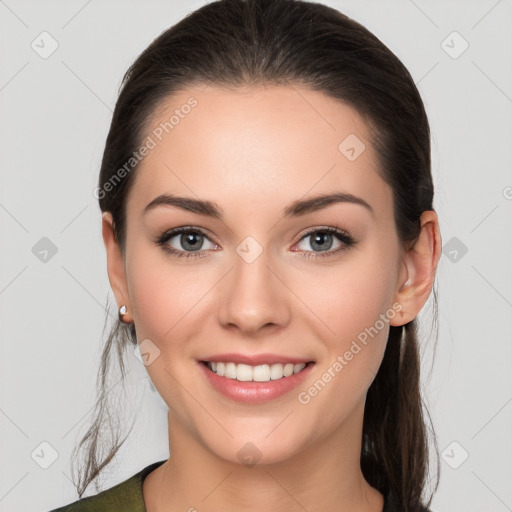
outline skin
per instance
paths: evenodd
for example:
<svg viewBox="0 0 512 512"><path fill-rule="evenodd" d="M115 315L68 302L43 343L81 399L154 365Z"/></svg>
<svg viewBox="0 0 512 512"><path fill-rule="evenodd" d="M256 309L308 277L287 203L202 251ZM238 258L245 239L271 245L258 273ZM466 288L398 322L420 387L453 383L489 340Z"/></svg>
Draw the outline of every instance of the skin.
<svg viewBox="0 0 512 512"><path fill-rule="evenodd" d="M441 241L437 214L429 210L421 216L421 233L415 245L406 252L397 235L393 214L392 191L378 173L377 155L371 146L367 128L354 109L319 92L296 86L259 87L231 90L218 87L190 88L168 99L155 113L150 130L193 96L199 104L142 160L127 200L127 248L123 255L113 235L111 213L104 213L102 227L107 256L109 279L119 306L127 305L126 322L135 322L139 340L150 339L161 352L145 369L168 407L170 459L147 476L142 491L148 512L197 509L207 511L382 511L384 497L364 480L360 467L362 423L366 394L382 361L390 325L403 325L416 317L430 294L440 253ZM308 382L277 399L258 405L239 404L218 393L197 369L197 358L225 352L287 354L316 361ZM307 404L301 404L296 396L316 382L351 345L356 336L374 323L396 304L401 308L354 358ZM207 233L201 246L202 257L186 259L170 255L154 241L160 233L181 226L195 226ZM335 203L323 209L292 218L283 218L283 209L293 201L335 191L346 192L364 199L374 211L352 203ZM214 202L225 212L222 220L165 205L143 214L144 206L164 192ZM358 242L336 253L344 244L335 237L321 249L314 249L314 235L303 238L308 229L331 227L347 230ZM337 147L350 134L355 134L367 147L355 161L348 160ZM236 247L249 235L261 245L263 253L250 264L237 254ZM243 464L236 453L250 441L257 447L262 457L254 467ZM177 235L165 243L186 252Z"/></svg>

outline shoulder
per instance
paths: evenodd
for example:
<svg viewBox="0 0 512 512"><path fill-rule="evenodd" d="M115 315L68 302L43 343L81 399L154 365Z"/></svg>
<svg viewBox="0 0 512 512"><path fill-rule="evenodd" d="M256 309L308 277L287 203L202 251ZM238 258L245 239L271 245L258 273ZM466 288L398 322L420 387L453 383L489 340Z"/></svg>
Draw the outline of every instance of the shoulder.
<svg viewBox="0 0 512 512"><path fill-rule="evenodd" d="M160 461L147 466L137 473L120 483L93 496L86 497L58 508L48 512L146 512L142 491L142 484L145 477L152 471L166 461Z"/></svg>

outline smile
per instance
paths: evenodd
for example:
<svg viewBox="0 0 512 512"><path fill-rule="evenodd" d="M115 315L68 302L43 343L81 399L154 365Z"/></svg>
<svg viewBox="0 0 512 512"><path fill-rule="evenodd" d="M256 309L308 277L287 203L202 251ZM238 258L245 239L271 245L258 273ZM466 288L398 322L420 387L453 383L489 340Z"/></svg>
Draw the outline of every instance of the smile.
<svg viewBox="0 0 512 512"><path fill-rule="evenodd" d="M311 374L316 366L316 361L304 357L272 353L246 354L230 352L230 353L206 354L196 360L197 367L204 376L208 386L228 399L247 404L259 404L281 398L285 400L294 400L290 392L302 384Z"/></svg>
<svg viewBox="0 0 512 512"><path fill-rule="evenodd" d="M300 363L296 364L290 363L283 364L279 363L271 364L262 364L253 366L246 364L237 364L233 362L211 362L207 361L203 363L213 372L219 376L243 382L267 382L271 380L277 380L289 377L302 371L309 363Z"/></svg>

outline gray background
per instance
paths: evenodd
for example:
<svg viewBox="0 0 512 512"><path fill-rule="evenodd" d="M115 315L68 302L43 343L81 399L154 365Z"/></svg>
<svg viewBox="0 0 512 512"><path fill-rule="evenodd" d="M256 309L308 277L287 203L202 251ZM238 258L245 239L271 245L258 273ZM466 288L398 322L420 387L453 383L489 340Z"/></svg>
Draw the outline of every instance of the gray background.
<svg viewBox="0 0 512 512"><path fill-rule="evenodd" d="M120 79L131 62L157 35L204 1L50 1L0 0L0 244L0 318L1 324L0 391L0 512L44 511L77 499L70 477L70 453L91 419L107 295L115 306L109 286L100 225L100 212L93 192ZM423 97L432 127L433 170L436 187L435 207L440 217L444 249L437 277L439 296L439 342L434 356L431 342L422 342L423 385L438 437L441 457L441 484L432 506L433 511L512 511L512 346L512 169L512 0L453 1L329 1L325 2L361 22L393 50L410 70ZM165 405L149 384L144 367L131 355L127 391L127 420L137 417L136 428L102 479L104 488L124 480L149 463L168 457ZM51 48L52 38L59 46L47 59L39 54ZM58 252L41 253L50 246L46 236ZM422 315L430 322L428 306Z"/></svg>

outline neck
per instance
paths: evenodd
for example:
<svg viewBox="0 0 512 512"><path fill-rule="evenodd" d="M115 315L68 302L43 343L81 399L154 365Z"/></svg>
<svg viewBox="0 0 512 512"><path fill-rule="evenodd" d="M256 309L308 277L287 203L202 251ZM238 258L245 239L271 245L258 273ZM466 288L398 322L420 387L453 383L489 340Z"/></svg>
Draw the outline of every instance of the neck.
<svg viewBox="0 0 512 512"><path fill-rule="evenodd" d="M254 511L269 510L276 512L304 511L313 512L382 512L384 500L383 496L366 482L360 468L362 421L363 408L358 408L330 438L314 442L292 457L272 464L257 464L250 466L225 460L213 453L169 414L169 442L171 456L168 461L151 473L144 482L143 490L147 512L178 510L190 511L207 509L213 511L236 510Z"/></svg>

